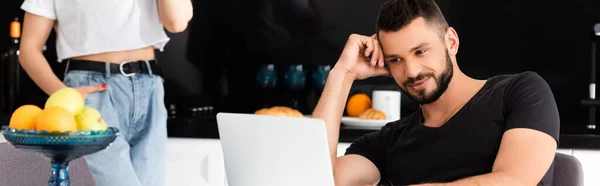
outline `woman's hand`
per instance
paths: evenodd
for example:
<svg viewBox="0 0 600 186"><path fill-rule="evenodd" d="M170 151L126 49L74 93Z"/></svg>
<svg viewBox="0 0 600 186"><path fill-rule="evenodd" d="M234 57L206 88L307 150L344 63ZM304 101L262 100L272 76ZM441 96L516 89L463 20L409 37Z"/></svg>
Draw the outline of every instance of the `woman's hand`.
<svg viewBox="0 0 600 186"><path fill-rule="evenodd" d="M84 100L90 94L96 92L98 92L106 90L107 86L106 84L100 84L102 85L86 86L82 86L74 88L76 90L81 94Z"/></svg>

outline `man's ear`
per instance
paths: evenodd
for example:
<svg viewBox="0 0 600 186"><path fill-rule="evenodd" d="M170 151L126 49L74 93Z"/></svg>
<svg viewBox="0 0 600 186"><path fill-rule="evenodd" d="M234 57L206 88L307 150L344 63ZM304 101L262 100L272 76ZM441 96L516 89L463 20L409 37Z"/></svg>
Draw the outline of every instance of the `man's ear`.
<svg viewBox="0 0 600 186"><path fill-rule="evenodd" d="M445 41L446 47L448 50L449 55L454 56L457 54L459 46L459 40L458 35L455 30L451 27L449 27L446 29L445 36Z"/></svg>

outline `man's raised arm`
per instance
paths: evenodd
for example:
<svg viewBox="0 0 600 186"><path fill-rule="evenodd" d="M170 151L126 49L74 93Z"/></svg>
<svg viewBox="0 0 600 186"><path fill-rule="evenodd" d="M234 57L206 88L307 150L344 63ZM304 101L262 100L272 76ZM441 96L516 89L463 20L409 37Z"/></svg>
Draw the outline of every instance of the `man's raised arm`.
<svg viewBox="0 0 600 186"><path fill-rule="evenodd" d="M326 125L327 135L331 161L337 185L339 185L338 179L348 180L352 177L360 179L364 175L367 180L375 179L379 180L379 173L374 165L366 158L356 155L337 158L337 149L339 137L339 132L341 119L347 98L354 80L359 79L364 79L374 76L389 75L389 71L383 67L383 56L376 39L372 37L353 34L349 38L339 60L329 74L324 90L316 107L312 115L315 118L323 119ZM343 163L343 165L339 165L340 170L336 169L337 163ZM371 59L367 58L371 55Z"/></svg>

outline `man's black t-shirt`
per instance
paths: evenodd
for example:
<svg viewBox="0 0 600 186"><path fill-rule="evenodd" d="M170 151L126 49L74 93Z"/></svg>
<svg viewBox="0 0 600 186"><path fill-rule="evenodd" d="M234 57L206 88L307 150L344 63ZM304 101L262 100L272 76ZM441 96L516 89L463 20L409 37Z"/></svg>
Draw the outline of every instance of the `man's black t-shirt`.
<svg viewBox="0 0 600 186"><path fill-rule="evenodd" d="M480 90L451 118L442 127L434 128L425 126L420 108L414 113L395 122L388 123L379 131L368 134L355 140L347 150L346 154L356 154L364 156L376 165L381 175L380 185L406 185L410 184L450 182L467 177L490 173L492 169L504 131L516 128L526 128L538 130L555 138L558 144L559 130L559 116L554 97L548 85L536 72L524 72L519 74L501 75L490 78ZM538 185L552 185L553 164Z"/></svg>

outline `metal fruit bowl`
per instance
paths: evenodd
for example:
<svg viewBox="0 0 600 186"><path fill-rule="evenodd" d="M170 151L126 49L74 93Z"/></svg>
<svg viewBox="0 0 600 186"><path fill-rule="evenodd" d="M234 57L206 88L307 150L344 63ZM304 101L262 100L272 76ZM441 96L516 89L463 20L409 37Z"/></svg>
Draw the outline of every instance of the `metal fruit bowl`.
<svg viewBox="0 0 600 186"><path fill-rule="evenodd" d="M91 154L107 148L116 138L119 133L117 128L111 127L103 131L87 131L65 132L54 132L30 130L17 130L4 126L1 131L6 140L16 148L25 151L33 152L37 153L51 161L52 165L52 173L49 182L49 186L70 186L70 180L68 174L68 163L72 160L88 154Z"/></svg>

